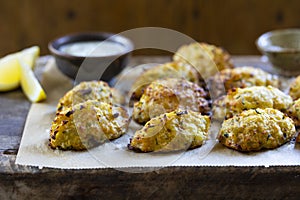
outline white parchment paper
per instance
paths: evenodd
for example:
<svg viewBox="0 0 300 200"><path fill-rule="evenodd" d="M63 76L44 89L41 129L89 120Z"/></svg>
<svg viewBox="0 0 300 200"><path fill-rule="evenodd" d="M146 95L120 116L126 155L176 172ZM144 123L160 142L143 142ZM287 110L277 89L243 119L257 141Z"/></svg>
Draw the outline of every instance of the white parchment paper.
<svg viewBox="0 0 300 200"><path fill-rule="evenodd" d="M210 140L200 148L183 152L169 153L136 153L128 150L127 147L130 138L136 129L141 128L132 122L127 134L118 139L87 151L79 152L69 151L53 150L48 147L49 132L52 120L54 119L56 106L59 98L63 96L65 92L72 88L72 81L63 75L57 68L53 59L50 59L46 66L42 77L41 82L46 91L48 97L46 102L34 104L33 103L28 114L20 146L16 160L16 164L32 166L68 169L110 168L151 167L182 166L271 166L278 165L282 166L293 165L300 165L300 149L299 144L288 143L277 149L251 153L241 153L227 148L216 142L215 139ZM213 126L212 128L214 136L218 131L217 127ZM129 77L132 83L133 78ZM123 85L124 89L128 87Z"/></svg>

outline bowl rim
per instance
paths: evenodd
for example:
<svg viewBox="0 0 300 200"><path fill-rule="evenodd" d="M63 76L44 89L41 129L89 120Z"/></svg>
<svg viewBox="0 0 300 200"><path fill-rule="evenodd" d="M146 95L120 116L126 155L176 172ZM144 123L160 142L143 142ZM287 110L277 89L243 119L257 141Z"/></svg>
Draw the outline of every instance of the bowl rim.
<svg viewBox="0 0 300 200"><path fill-rule="evenodd" d="M106 58L119 57L127 54L133 51L134 47L133 42L128 38L122 35L114 33L108 32L89 31L85 32L75 32L59 36L51 40L48 44L48 48L50 52L56 56L63 57L69 59L75 59L96 58ZM57 43L59 44L59 47L65 44L72 43L72 42L89 41L97 40L96 37L100 37L105 38L103 40L99 38L98 42L99 41L103 41L108 40L121 44L124 48L124 51L119 53L111 54L113 55L95 56L79 56L70 54L59 50L58 48L54 47L54 44ZM92 37L96 39L87 39L89 38L87 37ZM87 38L86 40L82 40L82 38L86 38L85 37Z"/></svg>
<svg viewBox="0 0 300 200"><path fill-rule="evenodd" d="M283 48L279 50L275 49L267 48L261 44L261 43L272 36L281 34L294 33L299 33L300 36L300 28L287 28L285 29L277 29L266 32L261 35L256 39L255 43L258 49L263 53L293 53L300 52L300 48L294 49L296 48ZM272 46L271 44L270 46Z"/></svg>

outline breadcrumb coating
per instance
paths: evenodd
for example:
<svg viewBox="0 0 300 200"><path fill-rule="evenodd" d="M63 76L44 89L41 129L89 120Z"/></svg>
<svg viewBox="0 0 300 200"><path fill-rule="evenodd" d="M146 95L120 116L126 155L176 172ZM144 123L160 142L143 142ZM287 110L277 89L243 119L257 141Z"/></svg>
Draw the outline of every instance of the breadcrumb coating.
<svg viewBox="0 0 300 200"><path fill-rule="evenodd" d="M171 63L167 63L160 65L156 66L147 70L142 74L139 77L133 85L131 91L133 100L139 100L143 93L146 87L154 81L162 79L171 78L182 78L195 83L198 83L199 75L198 73L193 67L189 66L185 66L175 62L169 62Z"/></svg>
<svg viewBox="0 0 300 200"><path fill-rule="evenodd" d="M242 113L224 121L221 128L219 132L218 138L221 143L226 146L233 149L240 151L258 151L262 149L271 149L276 148L285 143L289 141L294 137L296 133L294 123L291 119L281 112L275 109L270 108L262 109L258 108L244 111Z"/></svg>
<svg viewBox="0 0 300 200"><path fill-rule="evenodd" d="M210 92L213 92L212 96L217 97L227 92L232 89L237 88L244 88L254 86L269 86L269 85L274 87L279 88L280 84L278 77L275 75L270 74L266 72L261 69L247 66L243 66L245 67L240 67L229 69L225 69L223 70L219 73L210 78L209 82L209 86Z"/></svg>
<svg viewBox="0 0 300 200"><path fill-rule="evenodd" d="M221 97L214 102L212 110L215 118L220 120L229 118L240 113L245 110L260 108L264 109L265 108L272 108L277 109L283 112L287 112L288 108L292 105L293 102L290 96L285 94L278 89L271 86L254 86L252 87L242 88L238 88L231 91L225 96Z"/></svg>
<svg viewBox="0 0 300 200"><path fill-rule="evenodd" d="M77 85L63 96L59 101L58 105L57 106L57 110L60 111L66 108L76 104L84 102L88 100L95 100L108 103L109 104L122 104L124 103L124 99L120 93L115 89L109 87L109 86L106 82L100 81L88 81L84 82L81 82L81 83Z"/></svg>
<svg viewBox="0 0 300 200"><path fill-rule="evenodd" d="M129 149L141 152L148 152L161 151L166 152L170 151L185 150L189 148L193 148L200 147L207 139L209 134L210 120L209 116L204 116L197 112L190 111L184 110L177 110L167 113L163 114L154 118L147 122L143 128L135 132L135 133L129 145L128 144Z"/></svg>
<svg viewBox="0 0 300 200"><path fill-rule="evenodd" d="M168 78L168 79L154 81L148 86L139 101L134 104L133 115L133 119L140 124L144 124L152 118L164 113L170 112L177 109L190 110L200 112L204 114L208 113L210 109L209 102L204 98L208 96L207 95L203 88L199 87L198 85L188 81L181 79Z"/></svg>
<svg viewBox="0 0 300 200"><path fill-rule="evenodd" d="M209 44L205 43L199 43L195 42L188 45L184 45L178 49L173 58L174 61L181 63L185 65L189 65L195 67L198 72L200 73L201 77L205 79L215 74L221 70L228 68L232 68L233 66L232 62L231 62L229 53L223 49L214 45Z"/></svg>
<svg viewBox="0 0 300 200"><path fill-rule="evenodd" d="M74 105L57 112L51 127L50 133L49 146L54 149L71 150L85 150L99 145L108 140L118 138L126 132L129 122L129 117L126 110L121 107L113 106L104 102L100 102L96 100L89 100L75 105Z"/></svg>
<svg viewBox="0 0 300 200"><path fill-rule="evenodd" d="M294 100L296 100L300 98L300 76L297 76L295 80L291 83L290 87L289 94L293 99Z"/></svg>

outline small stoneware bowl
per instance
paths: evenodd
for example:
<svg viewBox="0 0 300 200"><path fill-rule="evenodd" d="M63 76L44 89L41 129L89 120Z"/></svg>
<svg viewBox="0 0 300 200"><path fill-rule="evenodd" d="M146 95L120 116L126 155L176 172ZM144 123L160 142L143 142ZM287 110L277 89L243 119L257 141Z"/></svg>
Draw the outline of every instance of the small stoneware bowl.
<svg viewBox="0 0 300 200"><path fill-rule="evenodd" d="M283 29L281 30L276 30L265 33L258 38L256 42L257 47L262 53L268 57L269 62L271 62L274 68L286 75L297 75L300 71L300 29Z"/></svg>
<svg viewBox="0 0 300 200"><path fill-rule="evenodd" d="M76 33L63 36L55 39L48 43L48 47L51 53L55 58L57 66L64 74L73 79L79 81L100 79L109 82L111 79L122 71L129 61L130 54L133 50L133 44L129 39L122 36L111 33L97 32L85 32L81 33Z"/></svg>

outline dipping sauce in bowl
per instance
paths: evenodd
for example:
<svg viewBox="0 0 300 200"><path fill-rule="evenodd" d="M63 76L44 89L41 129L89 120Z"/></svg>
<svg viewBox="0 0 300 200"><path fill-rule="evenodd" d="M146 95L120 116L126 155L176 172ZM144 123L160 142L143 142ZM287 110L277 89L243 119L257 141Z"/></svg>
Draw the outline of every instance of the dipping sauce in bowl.
<svg viewBox="0 0 300 200"><path fill-rule="evenodd" d="M48 47L50 51L55 58L56 63L61 72L73 79L77 81L98 80L100 79L108 82L123 70L128 63L131 51L133 51L133 44L129 39L123 36L111 33L99 32L90 32L84 33L78 33L66 35L53 40L54 41L49 42ZM81 72L90 72L90 78L87 73L84 78L80 78Z"/></svg>
<svg viewBox="0 0 300 200"><path fill-rule="evenodd" d="M121 54L125 50L123 46L120 44L115 42L107 41L86 41L82 42L76 42L63 45L58 49L63 52L71 55L84 57L89 56L108 56L112 55Z"/></svg>

